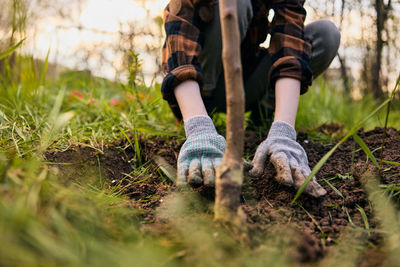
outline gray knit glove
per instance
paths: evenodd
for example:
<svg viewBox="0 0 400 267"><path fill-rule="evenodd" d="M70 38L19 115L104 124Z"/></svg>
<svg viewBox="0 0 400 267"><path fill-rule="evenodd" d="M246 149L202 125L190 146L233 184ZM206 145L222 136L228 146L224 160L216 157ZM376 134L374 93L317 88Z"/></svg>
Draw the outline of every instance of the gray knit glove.
<svg viewBox="0 0 400 267"><path fill-rule="evenodd" d="M215 182L215 170L220 165L225 149L226 143L224 137L218 134L210 117L206 116L196 116L184 122L185 130L187 139L181 149L178 158L178 174L177 185L180 186L185 185L188 183L192 186L210 185L211 187Z"/></svg>
<svg viewBox="0 0 400 267"><path fill-rule="evenodd" d="M263 173L268 154L270 156L270 160L274 166L277 172L277 174L275 178L279 183L290 186L294 185L297 190L304 182L309 175L311 171L308 164L308 159L305 151L301 145L296 142L296 131L290 124L280 121L275 121L271 127L267 139L261 143L257 149L255 156L252 162L253 167L249 172L250 175L254 177L259 177ZM304 191L313 197L319 197L326 194L326 190L318 184L314 176Z"/></svg>

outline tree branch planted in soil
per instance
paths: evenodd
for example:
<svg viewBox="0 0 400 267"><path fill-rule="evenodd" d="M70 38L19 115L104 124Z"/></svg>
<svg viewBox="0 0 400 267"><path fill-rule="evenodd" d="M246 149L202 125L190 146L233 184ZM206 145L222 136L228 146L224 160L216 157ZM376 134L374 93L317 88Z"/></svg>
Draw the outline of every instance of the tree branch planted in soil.
<svg viewBox="0 0 400 267"><path fill-rule="evenodd" d="M222 54L225 77L227 110L227 126L226 135L227 143L226 150L221 165L217 170L215 208L215 220L220 222L238 226L243 229L245 215L240 208L240 196L243 177L242 176L242 158L244 146L244 95L241 63L240 56L240 39L238 25L236 0L220 0L219 5L221 24L223 51Z"/></svg>

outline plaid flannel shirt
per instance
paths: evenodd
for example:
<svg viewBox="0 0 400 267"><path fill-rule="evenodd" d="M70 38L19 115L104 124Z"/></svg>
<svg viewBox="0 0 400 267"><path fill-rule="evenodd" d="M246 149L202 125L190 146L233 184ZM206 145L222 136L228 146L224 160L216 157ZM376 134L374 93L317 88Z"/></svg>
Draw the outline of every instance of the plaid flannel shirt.
<svg viewBox="0 0 400 267"><path fill-rule="evenodd" d="M248 79L265 53L270 53L272 61L272 66L269 73L270 88L274 88L275 83L278 78L287 77L296 79L301 81L301 94L306 92L312 81L312 72L309 65L311 53L311 45L304 40L304 21L307 13L303 7L305 0L248 0L252 2L253 17L245 38L241 44L241 53L243 74L244 80ZM166 40L162 50L162 69L165 76L161 89L164 99L168 101L175 115L180 117L180 112L174 94L174 88L186 80L196 80L202 89L203 77L201 67L198 59L204 43L202 29L205 24L213 19L213 10L214 0L171 0L164 11L164 19L166 35ZM259 46L267 39L268 32L271 36L270 46L267 50ZM268 14L271 8L275 13L272 23L268 22Z"/></svg>

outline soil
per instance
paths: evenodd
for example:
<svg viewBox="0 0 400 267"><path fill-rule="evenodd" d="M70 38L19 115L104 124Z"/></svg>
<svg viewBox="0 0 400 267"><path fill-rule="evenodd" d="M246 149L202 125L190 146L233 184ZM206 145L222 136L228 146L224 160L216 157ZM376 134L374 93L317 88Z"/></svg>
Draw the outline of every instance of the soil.
<svg viewBox="0 0 400 267"><path fill-rule="evenodd" d="M295 189L278 184L274 179L275 171L270 162L261 178L246 177L242 192L242 207L247 215L248 226L252 233L267 233L274 225L289 223L296 225L301 235L301 242L298 242L299 262L307 263L321 260L340 237L347 225L362 229L365 227L361 209L367 216L370 228L374 228L378 223L374 217L372 208L360 179L362 170L370 165L370 161L358 145L351 138L340 146L318 173L316 178L327 191L327 195L319 200L303 194L296 205L290 204L296 193ZM140 152L144 166L133 172L138 163L135 152L125 140L101 150L80 146L64 151L52 151L47 153L47 161L70 164L58 165L60 170L67 179L76 179L83 175L96 176L100 173L113 186L120 184L120 193L128 195L132 202L132 206L142 211L142 220L146 223L151 223L157 220L155 210L166 196L175 189L173 182L163 175L152 159L157 155L163 157L170 165L175 166L179 151L182 143L172 139L140 139ZM334 144L325 144L309 141L306 133L299 133L298 140L308 154L311 168L332 148ZM359 266L376 266L375 263L383 263L380 259L384 257L381 236L373 232L368 239L369 248ZM389 161L400 162L400 131L389 127L386 138L383 159ZM380 158L383 132L382 127L369 131L360 130L358 134L365 142L376 158ZM384 163L380 178L382 184L392 184L400 186L400 167ZM245 136L245 155L253 155L257 146L264 139L251 132ZM212 190L201 188L197 190L206 198L213 198ZM321 127L321 131L328 133L338 131L337 127ZM253 242L258 242L257 237L261 234L253 234Z"/></svg>

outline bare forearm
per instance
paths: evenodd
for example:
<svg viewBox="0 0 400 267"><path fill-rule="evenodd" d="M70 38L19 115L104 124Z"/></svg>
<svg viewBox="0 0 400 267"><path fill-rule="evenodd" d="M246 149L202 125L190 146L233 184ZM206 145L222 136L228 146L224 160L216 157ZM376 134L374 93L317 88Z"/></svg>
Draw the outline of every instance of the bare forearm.
<svg viewBox="0 0 400 267"><path fill-rule="evenodd" d="M192 117L201 115L206 116L208 115L202 99L201 97L200 90L199 86L197 82L192 80L190 80L182 83L175 88L174 92L184 120L188 120Z"/></svg>
<svg viewBox="0 0 400 267"><path fill-rule="evenodd" d="M276 81L275 92L276 96L275 113L274 121L284 121L294 126L296 118L297 111L300 93L300 81L290 78L282 78ZM195 81L190 80L182 83L176 87L174 92L184 120L187 120L192 117L202 115L208 115L201 97L200 90L198 83Z"/></svg>
<svg viewBox="0 0 400 267"><path fill-rule="evenodd" d="M275 109L275 114L274 121L283 121L288 123L294 127L295 123L298 106L300 94L300 85L301 87L300 81L295 79L289 78L282 78L278 79L275 85L275 94L276 98Z"/></svg>

